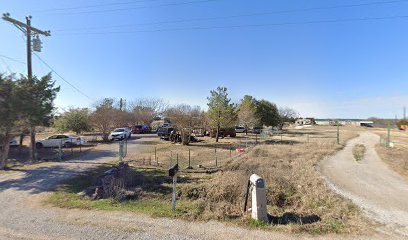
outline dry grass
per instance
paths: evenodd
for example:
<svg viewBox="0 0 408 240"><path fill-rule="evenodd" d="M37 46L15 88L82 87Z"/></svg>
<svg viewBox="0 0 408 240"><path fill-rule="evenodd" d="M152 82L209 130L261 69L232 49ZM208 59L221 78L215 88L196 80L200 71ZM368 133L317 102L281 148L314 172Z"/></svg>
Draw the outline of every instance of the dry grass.
<svg viewBox="0 0 408 240"><path fill-rule="evenodd" d="M243 216L243 209L246 184L251 174L256 173L265 179L267 186L268 211L272 216L280 217L287 213L303 217L317 215L322 220L312 224L302 225L290 224L286 226L274 226L274 228L292 232L306 232L317 233L334 232L338 233L351 232L357 232L363 222L358 210L351 202L340 197L327 188L316 168L317 164L326 156L334 153L343 146L322 138L312 143L284 144L266 144L257 146L249 154L229 162L224 168L224 172L216 174L210 182L203 184L198 188L205 192L200 192L199 197L204 200L204 209L201 218L232 219ZM341 131L343 145L349 139L358 135L353 131ZM189 195L189 189L182 189L184 195ZM193 186L190 191L197 191L197 186ZM295 137L290 139L299 142Z"/></svg>
<svg viewBox="0 0 408 240"><path fill-rule="evenodd" d="M193 173L182 170L179 175L178 196L179 201L189 206L175 216L191 220L206 220L213 219L233 221L237 223L257 227L263 227L274 230L287 232L332 233L344 233L357 232L364 228L365 224L356 206L349 201L342 198L328 189L316 167L323 158L333 154L344 146L345 141L358 135L356 129L342 128L340 135L341 145L336 144L336 129L332 127L317 127L312 129L298 130L292 130L264 139L262 144L257 145L248 152L241 155L235 154L233 158L229 158L229 145L239 146L245 137L222 139L217 145L218 152L224 151L228 153L223 159L221 170L215 174L199 173ZM93 207L94 203L89 200L78 199L76 192L70 193L74 197L70 200L65 192L59 200L66 197L65 204L69 207L85 206L89 208L134 211L147 213L152 212L145 207L141 208L137 203L160 202L154 209L168 208L171 197L171 179L162 175L166 172L159 168L142 168L138 165L137 169L148 179L140 186L142 191L137 201L124 203L128 208L117 203L113 204L106 202L103 208ZM303 217L316 216L321 220L310 224L262 225L250 220L247 213L243 213L244 198L249 177L253 172L265 178L267 189L268 212L277 219L287 216L296 216ZM141 156L153 156L155 147L160 157L158 162L165 162L161 165L165 167L172 161L167 155L171 149L172 153L192 152L192 159L206 166L214 165L213 157L214 139L204 138L203 142L195 143L190 146L175 145L167 142L160 141L152 137L144 138L139 150L143 153L126 158L130 160L136 160ZM186 159L180 159L180 164L185 167Z"/></svg>
<svg viewBox="0 0 408 240"><path fill-rule="evenodd" d="M401 131L393 129L390 132L390 140L392 147L390 148L386 147L384 143L387 138L387 129L377 129L373 132L377 134L383 139L381 142L383 144L379 144L375 147L377 152L383 161L393 170L408 179L408 135L407 131Z"/></svg>
<svg viewBox="0 0 408 240"><path fill-rule="evenodd" d="M408 180L408 148L397 146L393 148L388 148L383 145L379 144L376 146L376 150L382 160L393 170L403 176Z"/></svg>
<svg viewBox="0 0 408 240"><path fill-rule="evenodd" d="M209 168L223 166L230 160L241 155L234 150L237 148L253 146L257 140L261 141L260 137L254 135L246 136L241 134L234 138L225 138L216 143L214 138L204 137L199 138L199 142L192 143L188 146L172 143L168 141L159 140L156 136L145 138L137 143L140 145L136 154L128 153L127 160L139 162L143 165L156 165L155 156L161 166L168 167L173 164L178 160L182 169L188 167L189 157L191 166L196 167L198 165L202 165Z"/></svg>
<svg viewBox="0 0 408 240"><path fill-rule="evenodd" d="M353 155L356 161L361 161L364 157L366 151L366 147L362 144L358 144L354 146L352 151L353 153Z"/></svg>

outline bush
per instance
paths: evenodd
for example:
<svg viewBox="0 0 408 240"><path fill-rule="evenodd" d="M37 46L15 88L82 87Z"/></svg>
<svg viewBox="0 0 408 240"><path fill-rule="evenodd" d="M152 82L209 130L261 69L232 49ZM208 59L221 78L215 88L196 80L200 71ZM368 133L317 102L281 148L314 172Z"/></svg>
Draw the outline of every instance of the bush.
<svg viewBox="0 0 408 240"><path fill-rule="evenodd" d="M401 128L401 126L406 125L408 125L408 121L406 120L401 120L397 122L397 126L400 130Z"/></svg>

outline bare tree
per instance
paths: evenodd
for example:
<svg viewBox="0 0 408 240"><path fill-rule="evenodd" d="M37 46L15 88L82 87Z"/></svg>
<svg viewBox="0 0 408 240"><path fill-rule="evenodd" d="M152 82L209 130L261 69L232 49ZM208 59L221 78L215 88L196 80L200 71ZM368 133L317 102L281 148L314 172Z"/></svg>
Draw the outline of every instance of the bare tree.
<svg viewBox="0 0 408 240"><path fill-rule="evenodd" d="M110 132L115 128L120 127L130 127L135 123L133 113L129 109L129 108L125 106L123 99L117 101L111 98L105 98L97 103L95 109L90 118L92 126L102 132L102 137L104 141L109 141L108 137Z"/></svg>
<svg viewBox="0 0 408 240"><path fill-rule="evenodd" d="M162 99L154 98L140 98L142 99L137 99L132 102L129 104L129 108L132 113L134 122L140 124L148 124L148 125L152 122L154 118L162 116L168 106Z"/></svg>
<svg viewBox="0 0 408 240"><path fill-rule="evenodd" d="M114 114L116 113L115 109L113 105L114 104L114 100L112 99L106 98L97 104L96 109L91 115L91 122L93 126L97 129L102 132L102 137L104 141L109 141L108 137L110 132L116 126L116 122L114 118Z"/></svg>
<svg viewBox="0 0 408 240"><path fill-rule="evenodd" d="M190 141L192 130L195 128L203 126L204 114L199 106L192 106L185 104L182 104L167 108L164 114L168 119L169 118L175 128L176 127L180 132L182 139L182 144L188 145Z"/></svg>
<svg viewBox="0 0 408 240"><path fill-rule="evenodd" d="M280 120L278 125L279 129L282 129L285 123L291 122L295 122L299 115L297 111L291 108L285 107L280 107L279 110L279 114Z"/></svg>

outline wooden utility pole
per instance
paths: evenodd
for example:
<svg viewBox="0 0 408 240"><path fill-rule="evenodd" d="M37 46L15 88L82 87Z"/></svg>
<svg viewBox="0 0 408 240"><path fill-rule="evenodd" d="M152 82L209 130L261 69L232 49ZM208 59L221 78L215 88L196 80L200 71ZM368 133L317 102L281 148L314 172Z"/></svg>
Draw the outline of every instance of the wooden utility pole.
<svg viewBox="0 0 408 240"><path fill-rule="evenodd" d="M37 35L36 43L34 47L34 51L41 52L41 43L39 39L38 40L38 35L51 36L50 31L44 31L37 28L31 26L31 16L26 16L26 23L24 23L15 19L11 18L9 12L2 15L2 19L11 23L24 33L26 35L27 61L27 77L31 84L33 84L32 61L32 36L33 34ZM35 126L30 126L30 130L31 148L30 156L32 161L36 161L37 159L36 149L35 130Z"/></svg>

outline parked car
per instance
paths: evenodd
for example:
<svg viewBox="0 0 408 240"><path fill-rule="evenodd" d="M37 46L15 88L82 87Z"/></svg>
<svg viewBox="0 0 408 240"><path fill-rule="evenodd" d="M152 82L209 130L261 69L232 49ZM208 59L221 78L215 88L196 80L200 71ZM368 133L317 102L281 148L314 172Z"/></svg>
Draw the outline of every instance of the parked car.
<svg viewBox="0 0 408 240"><path fill-rule="evenodd" d="M220 138L229 137L236 137L236 134L235 129L220 129L219 136ZM210 137L214 138L216 137L216 133L217 133L216 129L212 129L210 133Z"/></svg>
<svg viewBox="0 0 408 240"><path fill-rule="evenodd" d="M18 146L19 144L18 145L17 140L13 139L9 142L10 147Z"/></svg>
<svg viewBox="0 0 408 240"><path fill-rule="evenodd" d="M10 147L14 147L18 146L17 140L14 139L10 141ZM4 145L0 145L0 148L4 147L2 146Z"/></svg>
<svg viewBox="0 0 408 240"><path fill-rule="evenodd" d="M251 129L249 132L256 134L261 134L262 130L261 128L253 128L255 129Z"/></svg>
<svg viewBox="0 0 408 240"><path fill-rule="evenodd" d="M150 127L146 125L135 125L132 129L132 133L135 134L141 134L150 133L151 131Z"/></svg>
<svg viewBox="0 0 408 240"><path fill-rule="evenodd" d="M117 128L112 131L109 136L110 141L111 140L115 140L117 139L121 140L126 139L130 139L131 137L131 132L129 128L125 127L123 128Z"/></svg>
<svg viewBox="0 0 408 240"><path fill-rule="evenodd" d="M64 147L67 147L75 145L81 145L85 143L86 143L86 139L84 137L72 136L62 134L60 135L53 135L43 140L38 141L36 142L36 146L37 148L48 147L59 147L60 145Z"/></svg>
<svg viewBox="0 0 408 240"><path fill-rule="evenodd" d="M157 134L160 138L161 139L169 140L170 139L170 135L173 130L175 130L174 128L170 127L159 127L157 131Z"/></svg>
<svg viewBox="0 0 408 240"><path fill-rule="evenodd" d="M243 127L235 127L235 132L238 133L243 133L247 130Z"/></svg>

